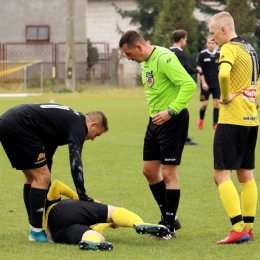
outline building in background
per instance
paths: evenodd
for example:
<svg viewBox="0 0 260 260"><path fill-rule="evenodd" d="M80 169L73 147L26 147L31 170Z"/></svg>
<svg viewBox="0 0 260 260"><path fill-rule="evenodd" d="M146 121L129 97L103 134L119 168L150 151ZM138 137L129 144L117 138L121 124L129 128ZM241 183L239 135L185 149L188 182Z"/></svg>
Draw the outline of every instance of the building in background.
<svg viewBox="0 0 260 260"><path fill-rule="evenodd" d="M67 36L66 32L67 28L67 19L68 15L67 8L67 1L55 0L7 0L0 0L0 60L42 60L44 65L44 70L48 77L52 77L53 65L57 68L56 72L58 78L64 78L65 70L65 62L66 44ZM86 32L86 0L75 0L74 33L74 41L78 43L75 48L77 62L82 65L77 67L77 73L81 78L86 78L86 59L87 55Z"/></svg>

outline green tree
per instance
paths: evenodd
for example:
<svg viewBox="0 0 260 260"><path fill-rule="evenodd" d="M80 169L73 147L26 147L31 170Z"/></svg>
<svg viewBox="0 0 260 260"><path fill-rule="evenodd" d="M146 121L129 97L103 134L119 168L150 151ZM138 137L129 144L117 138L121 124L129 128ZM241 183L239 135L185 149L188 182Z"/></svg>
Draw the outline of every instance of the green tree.
<svg viewBox="0 0 260 260"><path fill-rule="evenodd" d="M256 23L255 30L256 41L257 47L256 47L258 52L260 53L260 0L252 0L251 6L252 10L252 15L256 18L255 23Z"/></svg>
<svg viewBox="0 0 260 260"><path fill-rule="evenodd" d="M87 66L89 70L91 68L97 63L98 59L98 51L97 47L94 47L92 41L91 43L90 39L87 39L87 54L88 52L87 59Z"/></svg>
<svg viewBox="0 0 260 260"><path fill-rule="evenodd" d="M221 11L223 11L226 5L227 0L215 0L214 3L214 8L212 8L212 6L208 4L203 1L199 0L195 0L195 7L199 9L201 13L207 14L209 15L213 15L218 12Z"/></svg>
<svg viewBox="0 0 260 260"><path fill-rule="evenodd" d="M123 10L123 9L118 7L117 5L113 3L115 10L119 13L122 18L130 18L130 24L139 26L138 29L145 39L152 39L152 37L154 29L154 24L162 6L161 1L155 0L134 0L137 4L137 9L132 11ZM118 26L118 31L123 32L119 25Z"/></svg>
<svg viewBox="0 0 260 260"><path fill-rule="evenodd" d="M188 33L188 38L187 45L184 49L189 53L196 53L197 55L198 49L198 21L194 18L193 13L195 6L195 0L163 0L163 7L159 14L158 18L156 22L152 42L159 45L169 48L173 44L172 35L172 31L179 29L185 29Z"/></svg>
<svg viewBox="0 0 260 260"><path fill-rule="evenodd" d="M215 8L210 7L209 5L204 2L200 0L195 0L195 5L201 12L210 16L220 11L227 11L233 16L235 23L236 33L254 46L259 53L260 50L260 0L250 0L246 1L230 0L215 0ZM206 28L206 22L201 22L201 26Z"/></svg>
<svg viewBox="0 0 260 260"><path fill-rule="evenodd" d="M255 32L256 22L256 17L252 14L251 9L248 2L247 1L227 0L227 2L226 11L230 13L232 16L235 22L235 29L237 34L241 36L245 34L250 34Z"/></svg>

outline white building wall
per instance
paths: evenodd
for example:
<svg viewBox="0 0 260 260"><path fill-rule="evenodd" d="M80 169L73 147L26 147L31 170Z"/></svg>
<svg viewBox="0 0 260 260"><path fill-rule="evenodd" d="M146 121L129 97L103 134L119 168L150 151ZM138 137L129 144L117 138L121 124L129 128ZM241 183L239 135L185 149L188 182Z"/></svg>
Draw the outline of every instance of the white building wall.
<svg viewBox="0 0 260 260"><path fill-rule="evenodd" d="M117 29L118 25L123 32L130 30L136 30L138 26L130 25L130 19L128 18L122 19L120 15L116 12L114 6L111 4L114 3L120 8L124 10L135 10L137 6L134 0L116 0L112 1L108 0L87 0L86 26L87 32L87 37L93 42L100 42L100 41L109 43L110 49L118 47L118 42L120 38L121 34Z"/></svg>
<svg viewBox="0 0 260 260"><path fill-rule="evenodd" d="M105 42L109 43L110 52L111 54L112 49L118 48L119 40L123 32L130 30L137 30L138 26L130 25L130 18L122 19L120 15L115 11L115 7L111 4L114 3L120 8L124 10L135 10L137 7L135 0L116 0L112 1L108 0L87 0L86 24L87 36L92 42ZM136 86L137 78L140 74L140 66L136 62L128 61L124 56L119 60L118 73L118 80L119 86L123 87L132 86ZM118 26L121 32L118 31ZM120 51L119 54L120 57Z"/></svg>
<svg viewBox="0 0 260 260"><path fill-rule="evenodd" d="M50 25L50 42L66 42L66 36L67 0L4 0L0 0L0 42L26 42L26 25ZM85 20L86 14L86 0L75 0L75 15L74 19L75 29L75 41L86 41L86 24Z"/></svg>

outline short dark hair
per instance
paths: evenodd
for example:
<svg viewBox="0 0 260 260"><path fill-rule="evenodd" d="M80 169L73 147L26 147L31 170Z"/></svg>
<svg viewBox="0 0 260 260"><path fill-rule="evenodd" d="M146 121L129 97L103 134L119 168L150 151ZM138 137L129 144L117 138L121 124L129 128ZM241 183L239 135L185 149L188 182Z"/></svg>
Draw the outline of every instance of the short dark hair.
<svg viewBox="0 0 260 260"><path fill-rule="evenodd" d="M144 44L145 42L145 41L142 35L141 35L135 31L131 30L130 30L125 33L124 33L119 42L119 46L121 49L123 45L126 44L127 44L129 48L133 48L138 41L140 44Z"/></svg>
<svg viewBox="0 0 260 260"><path fill-rule="evenodd" d="M107 118L103 112L98 110L93 110L95 111L89 111L86 115L92 122L94 121L98 123L98 127L104 129L104 132L107 132L109 130Z"/></svg>
<svg viewBox="0 0 260 260"><path fill-rule="evenodd" d="M188 35L187 31L181 29L173 31L172 36L173 41L174 43L178 43L181 39L186 38Z"/></svg>

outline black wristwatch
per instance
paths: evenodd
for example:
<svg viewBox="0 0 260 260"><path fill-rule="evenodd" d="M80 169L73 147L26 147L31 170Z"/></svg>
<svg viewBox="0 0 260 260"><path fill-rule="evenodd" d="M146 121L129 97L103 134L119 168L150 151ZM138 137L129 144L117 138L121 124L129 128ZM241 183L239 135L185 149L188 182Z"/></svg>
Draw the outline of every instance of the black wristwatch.
<svg viewBox="0 0 260 260"><path fill-rule="evenodd" d="M171 117L175 115L174 111L170 108L168 108L167 107L168 113Z"/></svg>

